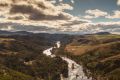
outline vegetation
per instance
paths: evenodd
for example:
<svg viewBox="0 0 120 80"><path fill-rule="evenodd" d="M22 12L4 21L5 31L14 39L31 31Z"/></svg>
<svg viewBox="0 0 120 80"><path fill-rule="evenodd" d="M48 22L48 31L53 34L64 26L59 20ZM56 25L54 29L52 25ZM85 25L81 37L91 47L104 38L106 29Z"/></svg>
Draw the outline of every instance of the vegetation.
<svg viewBox="0 0 120 80"><path fill-rule="evenodd" d="M6 36L4 35L0 36L0 64L4 66L5 68L6 69L1 69L0 71L0 80L60 80L60 74L63 74L63 77L68 77L68 65L66 61L64 61L59 57L52 58L43 54L42 52L46 49L54 45L54 43L53 45L54 39L52 42L48 40L50 39L49 35L47 36L45 36L37 34L35 35L12 35ZM3 75L2 70L5 72ZM1 68L1 65L0 67Z"/></svg>
<svg viewBox="0 0 120 80"><path fill-rule="evenodd" d="M15 35L11 34L13 35L1 35L0 38L0 80L60 80L60 74L63 74L63 77L68 77L68 66L67 62L58 57L63 55L68 57L74 60L78 63L84 66L84 71L85 72L87 76L91 76L97 80L120 80L120 35L105 34L99 35L96 34L92 35L71 35L73 36L61 34L63 35L57 34L39 34ZM42 51L52 46L54 46L55 41L56 41L59 40L62 42L62 48L53 50L54 55L55 54L59 56L52 58L43 54Z"/></svg>
<svg viewBox="0 0 120 80"><path fill-rule="evenodd" d="M73 40L70 44L67 45L62 47L58 52L57 54L61 55L65 55L69 57L70 58L71 58L80 64L82 64L84 66L86 75L91 76L96 79L99 80L120 80L120 35L113 35L109 34L107 35L89 35L79 36L75 36Z"/></svg>
<svg viewBox="0 0 120 80"><path fill-rule="evenodd" d="M28 75L15 71L5 67L6 66L0 65L0 80L36 80L34 78Z"/></svg>

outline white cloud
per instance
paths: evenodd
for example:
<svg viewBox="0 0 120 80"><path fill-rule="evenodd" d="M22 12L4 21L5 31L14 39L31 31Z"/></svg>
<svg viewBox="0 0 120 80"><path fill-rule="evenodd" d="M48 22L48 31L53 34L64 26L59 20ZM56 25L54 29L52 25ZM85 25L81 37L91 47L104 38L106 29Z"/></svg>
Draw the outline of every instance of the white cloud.
<svg viewBox="0 0 120 80"><path fill-rule="evenodd" d="M89 19L91 19L96 18L96 17L89 15L85 15L84 18Z"/></svg>
<svg viewBox="0 0 120 80"><path fill-rule="evenodd" d="M84 18L88 18L88 19L92 18L96 18L104 16L106 16L108 13L104 11L97 9L93 9L95 10L87 10L84 12L88 15L84 16Z"/></svg>
<svg viewBox="0 0 120 80"><path fill-rule="evenodd" d="M75 3L75 1L73 0L68 0L72 3ZM59 0L60 4L61 3L65 0Z"/></svg>
<svg viewBox="0 0 120 80"><path fill-rule="evenodd" d="M117 5L120 5L120 0L117 0Z"/></svg>
<svg viewBox="0 0 120 80"><path fill-rule="evenodd" d="M56 0L50 0L51 3L54 4L56 3Z"/></svg>
<svg viewBox="0 0 120 80"><path fill-rule="evenodd" d="M59 2L63 2L63 0L59 0Z"/></svg>
<svg viewBox="0 0 120 80"><path fill-rule="evenodd" d="M54 0L50 1L52 0L0 0L0 16L1 16L4 18L0 18L0 29L3 30L20 30L31 31L54 32L52 31L61 32L67 32L89 33L97 32L102 31L116 32L120 32L120 22L99 23L97 24L92 23L90 20L84 20L80 19L77 17L71 15L71 14L64 12L65 9L72 10L73 8L71 5L63 3L59 3L58 5L54 5ZM96 9L94 10L87 10L86 13L87 14L85 17L86 19L97 18L102 16L106 16L108 15L107 12ZM71 0L72 3L74 3L74 0ZM114 15L109 15L109 17L112 16ZM115 14L119 12L115 12L114 16ZM115 15L114 17L116 17ZM118 18L118 15L117 16Z"/></svg>
<svg viewBox="0 0 120 80"><path fill-rule="evenodd" d="M11 26L8 26L0 28L0 30L3 30L10 31L14 30Z"/></svg>
<svg viewBox="0 0 120 80"><path fill-rule="evenodd" d="M114 11L112 15L105 16L107 17L105 18L114 19L120 18L120 11L119 10L115 10L117 11Z"/></svg>
<svg viewBox="0 0 120 80"><path fill-rule="evenodd" d="M51 29L55 30L60 31L63 29L61 28L67 27L78 24L87 23L91 21L85 20L81 20L80 18L73 16L70 14L66 12L63 11L67 9L70 10L74 9L73 8L72 6L66 3L60 3L56 5L54 1L55 0L52 0L52 3L51 0L3 0L1 1L0 2L0 10L2 9L2 11L0 11L1 15L0 13L0 16L4 16L5 17L4 19L0 18L0 22L4 23L8 26L13 26L11 27L17 30L31 30L29 31L33 30L33 31L37 30L41 30L42 27L42 31L43 30L47 30ZM2 29L6 29L6 30L8 29L9 31L10 27L9 29L3 26ZM11 24L11 25L6 24L9 23ZM45 28L43 28L44 25ZM72 0L70 1L73 2ZM32 25L32 29L31 27ZM6 9L3 9L4 8ZM36 28L33 28L34 27Z"/></svg>
<svg viewBox="0 0 120 80"><path fill-rule="evenodd" d="M61 3L57 6L56 6L58 10L65 10L65 9L69 10L73 10L73 7L72 6L68 4Z"/></svg>
<svg viewBox="0 0 120 80"><path fill-rule="evenodd" d="M71 3L75 3L75 1L73 0L71 0Z"/></svg>
<svg viewBox="0 0 120 80"><path fill-rule="evenodd" d="M54 4L53 0L52 1L52 2L48 0L49 1L43 0L0 0L0 14L4 14L5 17L6 15L9 20L9 16L11 20L12 18L12 17L14 18L12 19L17 19L15 18L18 17L19 17L19 13L21 17L22 14L24 17L25 18L29 20L29 19L36 20L57 20L57 19L59 20L64 19L62 20L66 19L70 19L71 15L70 14L68 15L65 14L69 14L63 11L66 9L72 10L74 8L68 4L61 3L57 5L54 5ZM13 17L15 14L16 16L16 14L18 15L15 17ZM20 19L21 19L23 18L18 18Z"/></svg>
<svg viewBox="0 0 120 80"><path fill-rule="evenodd" d="M23 21L6 21L1 23L1 20L0 22L1 28L5 30L12 30L10 29L18 30L22 30L36 32L48 32L52 33L56 32L60 33L58 32L63 33L74 33L72 34L77 33L75 34L79 33L82 34L89 33L104 32L119 33L120 33L120 24L119 20L118 22L103 22L97 23L87 22L83 20L83 23L81 19L80 21L76 20L76 22L73 18L73 20L69 20L67 21L63 20L59 20L52 22L54 21L38 21L40 22L32 21L27 22ZM7 26L12 26L8 28Z"/></svg>

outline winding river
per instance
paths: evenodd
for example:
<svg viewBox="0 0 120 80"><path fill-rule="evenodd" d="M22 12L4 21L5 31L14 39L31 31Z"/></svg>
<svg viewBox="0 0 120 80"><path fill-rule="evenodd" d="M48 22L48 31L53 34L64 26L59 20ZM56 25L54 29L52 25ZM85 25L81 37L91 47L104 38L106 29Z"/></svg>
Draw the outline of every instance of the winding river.
<svg viewBox="0 0 120 80"><path fill-rule="evenodd" d="M74 61L66 57L60 57L68 63L68 72L69 70L68 75L69 75L67 79L61 79L64 80L92 80L92 78L88 78L83 71L83 67L82 66L78 64ZM55 57L57 55L52 54L52 49L56 48L60 48L61 44L60 45L60 41L57 41L56 43L56 47L52 47L47 49L43 51L43 55L44 54L51 57ZM72 67L74 64L74 70Z"/></svg>

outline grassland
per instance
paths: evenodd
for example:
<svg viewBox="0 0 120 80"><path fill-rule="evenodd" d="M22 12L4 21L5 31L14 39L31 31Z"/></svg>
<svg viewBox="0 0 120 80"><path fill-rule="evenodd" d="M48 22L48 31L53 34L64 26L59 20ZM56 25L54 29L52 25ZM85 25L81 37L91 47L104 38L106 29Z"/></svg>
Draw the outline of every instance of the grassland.
<svg viewBox="0 0 120 80"><path fill-rule="evenodd" d="M86 70L85 71L88 76L91 76L97 80L120 80L120 35L117 35L109 34L107 35L90 35L80 36L76 36L72 39L74 40L69 44L65 46L62 47L60 51L58 51L59 54L68 56L69 57L73 59L80 64L82 64Z"/></svg>

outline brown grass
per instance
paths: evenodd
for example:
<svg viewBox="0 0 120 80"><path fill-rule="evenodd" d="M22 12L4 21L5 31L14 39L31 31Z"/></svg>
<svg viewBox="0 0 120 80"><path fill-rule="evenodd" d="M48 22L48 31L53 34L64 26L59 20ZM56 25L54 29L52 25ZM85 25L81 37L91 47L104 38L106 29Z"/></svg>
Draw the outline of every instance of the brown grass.
<svg viewBox="0 0 120 80"><path fill-rule="evenodd" d="M86 46L73 46L69 45L64 49L67 51L73 53L73 55L81 55L87 52L88 51L93 50L97 47L95 46L90 46L92 45Z"/></svg>
<svg viewBox="0 0 120 80"><path fill-rule="evenodd" d="M115 45L119 43L120 43L119 40L118 42L114 42L103 44L89 45L90 44L86 45L88 44L84 45L77 46L67 45L65 49L67 52L70 52L74 55L81 55L86 53L90 51L96 50L102 52L103 51L105 53L109 51L111 51L113 45Z"/></svg>
<svg viewBox="0 0 120 80"><path fill-rule="evenodd" d="M100 61L100 62L104 62L114 59L120 59L120 54L117 55L109 57L106 58Z"/></svg>

